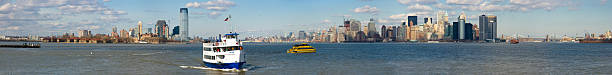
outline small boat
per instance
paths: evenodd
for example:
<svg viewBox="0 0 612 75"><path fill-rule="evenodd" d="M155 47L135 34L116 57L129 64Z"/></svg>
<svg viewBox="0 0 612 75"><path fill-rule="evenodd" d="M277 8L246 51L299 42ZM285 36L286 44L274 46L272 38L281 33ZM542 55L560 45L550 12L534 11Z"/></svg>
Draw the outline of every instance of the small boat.
<svg viewBox="0 0 612 75"><path fill-rule="evenodd" d="M509 41L511 42L509 43L514 44L518 44L519 42L519 40L513 39Z"/></svg>
<svg viewBox="0 0 612 75"><path fill-rule="evenodd" d="M311 46L306 43L303 43L294 45L293 46L291 49L287 50L287 53L315 53L316 51L316 49L315 48Z"/></svg>

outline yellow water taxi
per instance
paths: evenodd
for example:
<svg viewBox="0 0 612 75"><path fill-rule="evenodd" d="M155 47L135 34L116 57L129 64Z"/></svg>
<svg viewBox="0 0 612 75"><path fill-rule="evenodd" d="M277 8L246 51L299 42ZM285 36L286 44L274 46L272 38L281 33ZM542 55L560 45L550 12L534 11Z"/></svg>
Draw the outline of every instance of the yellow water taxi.
<svg viewBox="0 0 612 75"><path fill-rule="evenodd" d="M316 49L315 48L311 46L306 43L300 43L302 44L297 44L293 46L294 47L288 50L287 49L287 53L315 53L316 51Z"/></svg>

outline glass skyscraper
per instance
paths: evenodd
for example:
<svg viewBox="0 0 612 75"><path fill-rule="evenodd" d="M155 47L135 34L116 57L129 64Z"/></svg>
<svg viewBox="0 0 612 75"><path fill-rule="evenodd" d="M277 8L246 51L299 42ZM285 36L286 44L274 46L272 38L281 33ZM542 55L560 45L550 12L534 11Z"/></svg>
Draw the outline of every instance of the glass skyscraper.
<svg viewBox="0 0 612 75"><path fill-rule="evenodd" d="M179 28L180 32L179 31L180 35L179 33L180 40L188 40L189 33L188 24L189 24L188 21L188 9L186 8L180 8L180 24Z"/></svg>
<svg viewBox="0 0 612 75"><path fill-rule="evenodd" d="M480 27L479 25L480 30L479 35L479 39L480 41L491 42L496 42L495 39L497 36L497 16L491 16L481 15L480 17L479 15L479 19Z"/></svg>

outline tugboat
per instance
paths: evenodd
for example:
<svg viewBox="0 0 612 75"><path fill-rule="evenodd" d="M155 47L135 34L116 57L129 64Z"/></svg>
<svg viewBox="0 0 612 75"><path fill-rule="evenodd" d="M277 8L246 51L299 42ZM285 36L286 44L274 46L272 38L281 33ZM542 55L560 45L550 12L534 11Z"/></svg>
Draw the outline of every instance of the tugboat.
<svg viewBox="0 0 612 75"><path fill-rule="evenodd" d="M316 49L306 43L300 43L302 44L297 44L292 46L294 47L288 50L287 49L287 53L315 53L316 51Z"/></svg>
<svg viewBox="0 0 612 75"><path fill-rule="evenodd" d="M229 34L226 34L222 36L220 34L219 37L215 42L209 43L203 43L203 49L202 54L203 66L208 68L219 69L227 69L238 70L243 69L243 66L246 62L245 57L245 53L243 50L242 44L238 37L239 34L230 32Z"/></svg>

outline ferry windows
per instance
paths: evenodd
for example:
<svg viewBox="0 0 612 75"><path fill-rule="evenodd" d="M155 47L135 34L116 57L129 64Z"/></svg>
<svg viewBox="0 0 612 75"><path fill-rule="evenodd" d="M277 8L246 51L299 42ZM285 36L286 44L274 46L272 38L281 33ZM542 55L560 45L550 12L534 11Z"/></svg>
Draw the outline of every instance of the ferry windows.
<svg viewBox="0 0 612 75"><path fill-rule="evenodd" d="M204 48L204 51L212 51L211 48Z"/></svg>
<svg viewBox="0 0 612 75"><path fill-rule="evenodd" d="M225 55L217 55L218 58L223 59L224 59Z"/></svg>
<svg viewBox="0 0 612 75"><path fill-rule="evenodd" d="M209 59L214 60L214 57L213 56L205 55L204 57L205 59Z"/></svg>

